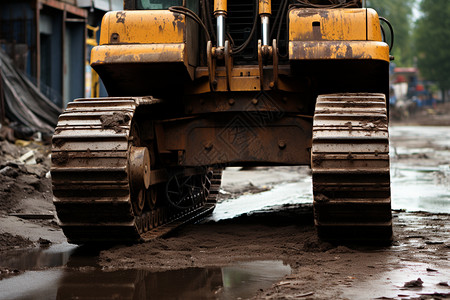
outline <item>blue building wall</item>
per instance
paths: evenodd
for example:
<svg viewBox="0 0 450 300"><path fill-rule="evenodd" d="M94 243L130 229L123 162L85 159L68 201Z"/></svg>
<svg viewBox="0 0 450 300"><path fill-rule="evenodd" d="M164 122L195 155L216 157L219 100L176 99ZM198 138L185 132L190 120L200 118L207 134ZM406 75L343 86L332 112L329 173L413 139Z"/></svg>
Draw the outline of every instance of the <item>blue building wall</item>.
<svg viewBox="0 0 450 300"><path fill-rule="evenodd" d="M85 31L87 11L67 4L61 5L57 2L43 2L36 6L36 0L10 0L8 1L0 1L0 44L14 60L16 67L24 71L34 83L38 83L42 92L55 103L64 108L67 103L75 98L84 97L85 71Z"/></svg>
<svg viewBox="0 0 450 300"><path fill-rule="evenodd" d="M13 59L30 77L35 78L37 77L37 70L36 66L33 62L36 58L35 54L36 48L35 11L28 1L18 1L4 1L0 2L0 40L4 41L2 47L10 56L14 56ZM28 49L22 48L26 45Z"/></svg>

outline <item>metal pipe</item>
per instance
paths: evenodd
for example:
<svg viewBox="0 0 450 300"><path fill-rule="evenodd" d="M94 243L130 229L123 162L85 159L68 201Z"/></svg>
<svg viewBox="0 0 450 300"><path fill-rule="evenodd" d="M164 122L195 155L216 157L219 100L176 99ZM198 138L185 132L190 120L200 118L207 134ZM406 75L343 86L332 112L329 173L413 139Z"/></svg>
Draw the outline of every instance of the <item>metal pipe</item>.
<svg viewBox="0 0 450 300"><path fill-rule="evenodd" d="M261 15L261 23L262 41L262 45L265 46L269 45L270 26L269 21L269 15L265 14L266 15Z"/></svg>
<svg viewBox="0 0 450 300"><path fill-rule="evenodd" d="M225 18L227 14L227 0L214 0L214 14L216 18L217 34L217 47L224 47L225 37Z"/></svg>
<svg viewBox="0 0 450 300"><path fill-rule="evenodd" d="M270 31L269 16L270 16L272 12L271 5L271 0L259 0L259 13L261 20L261 28L262 42L262 46L267 46L269 45Z"/></svg>
<svg viewBox="0 0 450 300"><path fill-rule="evenodd" d="M216 13L217 31L217 47L224 47L225 37L225 14L223 13L218 13L217 15Z"/></svg>

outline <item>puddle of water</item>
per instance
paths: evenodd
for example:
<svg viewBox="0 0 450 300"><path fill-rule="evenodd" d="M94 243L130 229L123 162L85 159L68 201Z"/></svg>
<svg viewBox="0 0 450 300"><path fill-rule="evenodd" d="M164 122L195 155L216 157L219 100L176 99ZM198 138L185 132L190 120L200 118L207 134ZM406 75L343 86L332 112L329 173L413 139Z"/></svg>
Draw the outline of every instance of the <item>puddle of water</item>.
<svg viewBox="0 0 450 300"><path fill-rule="evenodd" d="M403 266L398 269L392 270L388 272L378 274L369 280L355 284L347 290L344 290L343 296L350 299L361 299L361 291L364 291L364 299L382 299L383 296L389 299L397 299L399 298L408 299L412 298L417 299L423 294L448 293L449 291L448 287L438 285L441 282L448 282L449 278L450 268L443 266L431 266L427 264L417 262L403 261ZM404 284L412 280L417 280L419 277L423 282L423 288L405 288ZM427 271L427 267L437 271Z"/></svg>
<svg viewBox="0 0 450 300"><path fill-rule="evenodd" d="M293 183L280 184L276 186L271 190L255 194L247 194L234 199L228 199L218 203L212 215L209 219L215 221L233 218L242 214L269 208L272 207L278 207L281 205L289 204L312 203L312 189L311 176L309 176L302 181Z"/></svg>
<svg viewBox="0 0 450 300"><path fill-rule="evenodd" d="M273 283L277 282L285 276L291 274L291 267L283 264L282 261L256 261L252 262L244 262L237 265L222 267L222 275L223 289L220 295L219 299L228 299L249 298L255 295L258 290L271 287Z"/></svg>
<svg viewBox="0 0 450 300"><path fill-rule="evenodd" d="M52 246L48 248L40 248L28 249L21 251L12 251L3 253L0 257L0 266L9 269L28 270L32 270L63 266L69 261L70 256L74 253L78 246L66 243L65 243Z"/></svg>
<svg viewBox="0 0 450 300"><path fill-rule="evenodd" d="M405 209L409 211L425 211L435 213L450 213L450 165L417 166L417 161L411 160L404 162L392 159L391 164L392 209ZM312 203L312 189L311 176L299 174L299 181L294 183L283 183L275 185L271 190L255 194L243 195L237 198L228 199L218 203L210 219L215 221L233 218L240 215L286 204ZM390 135L397 139L401 138L403 147L391 148L391 156L394 158L396 154L412 154L431 153L441 161L450 161L450 151L444 150L436 150L432 147L450 146L450 127L417 127L413 126L401 127L390 127ZM233 170L224 172L224 177L230 176L239 171ZM276 170L276 174L280 175L282 171Z"/></svg>
<svg viewBox="0 0 450 300"><path fill-rule="evenodd" d="M418 167L410 165L404 165L393 163L391 166L391 177L392 209L405 209L408 211L425 211L433 213L450 213L450 172L447 166L425 167ZM260 193L243 195L237 198L233 198L225 200L217 204L216 208L209 220L217 221L225 219L229 219L243 214L288 204L312 203L312 188L311 177L307 176L303 181L276 185L273 189Z"/></svg>
<svg viewBox="0 0 450 300"><path fill-rule="evenodd" d="M282 261L254 261L252 262L244 262L224 267L197 268L160 272L153 272L145 270L127 270L108 272L90 266L78 268L63 267L42 271L28 271L21 275L0 281L0 299L22 300L29 299L163 299L228 299L247 298L256 294L258 290L267 288L292 272L290 266L284 265Z"/></svg>
<svg viewBox="0 0 450 300"><path fill-rule="evenodd" d="M389 129L390 136L393 138L398 138L407 139L413 141L415 140L420 141L427 140L431 143L438 146L445 147L450 147L450 132L449 127L443 126L391 126Z"/></svg>
<svg viewBox="0 0 450 300"><path fill-rule="evenodd" d="M425 211L435 213L450 213L450 167L448 163L450 160L450 151L436 148L450 146L450 127L391 127L390 132L392 137L402 139L402 147L397 147L394 152L391 148L392 163L391 164L392 198L392 207L395 209L405 209L411 211ZM396 154L401 155L420 154L424 154L424 159L412 160L399 160L395 159ZM426 157L433 157L431 161Z"/></svg>
<svg viewBox="0 0 450 300"><path fill-rule="evenodd" d="M393 209L405 209L409 211L425 211L435 213L450 213L450 189L449 180L450 176L442 172L438 168L435 170L422 170L420 167L415 170L412 168L398 167L394 165L391 169L391 175L392 205Z"/></svg>
<svg viewBox="0 0 450 300"><path fill-rule="evenodd" d="M0 299L10 300L17 299L29 300L36 299L57 299L57 288L58 282L65 272L60 269L51 269L53 270L41 271L29 271L21 275L7 279L0 280Z"/></svg>

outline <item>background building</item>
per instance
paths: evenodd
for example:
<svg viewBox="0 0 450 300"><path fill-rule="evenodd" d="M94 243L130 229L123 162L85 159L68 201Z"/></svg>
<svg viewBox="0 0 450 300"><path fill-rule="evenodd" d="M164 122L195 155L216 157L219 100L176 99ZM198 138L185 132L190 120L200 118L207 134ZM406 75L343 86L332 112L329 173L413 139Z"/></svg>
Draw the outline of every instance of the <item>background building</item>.
<svg viewBox="0 0 450 300"><path fill-rule="evenodd" d="M86 77L91 78L91 68L85 63L89 60L88 50L93 46L87 47L88 25L92 28L99 27L105 11L122 9L122 0L67 0L63 1L51 0L0 0L0 45L14 61L14 65L29 77L49 99L60 107L64 107L75 98L90 96L90 80L86 91ZM89 31L91 39L98 39L98 35L92 35L93 31ZM99 95L106 95L104 88Z"/></svg>

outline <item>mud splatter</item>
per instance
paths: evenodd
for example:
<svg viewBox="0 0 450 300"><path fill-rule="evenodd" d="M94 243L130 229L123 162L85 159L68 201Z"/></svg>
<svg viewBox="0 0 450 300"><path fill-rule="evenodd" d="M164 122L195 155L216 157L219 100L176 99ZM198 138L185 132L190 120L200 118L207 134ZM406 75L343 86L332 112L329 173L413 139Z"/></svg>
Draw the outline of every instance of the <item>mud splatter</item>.
<svg viewBox="0 0 450 300"><path fill-rule="evenodd" d="M312 158L313 166L317 166L316 167L320 166L325 158L325 155L323 154L314 154Z"/></svg>
<svg viewBox="0 0 450 300"><path fill-rule="evenodd" d="M127 124L130 120L130 116L126 114L122 113L112 113L114 114L110 115L101 116L100 119L102 126L103 129L111 129L118 133L122 132L124 130L122 126Z"/></svg>
<svg viewBox="0 0 450 300"><path fill-rule="evenodd" d="M347 122L343 125L346 125L348 128L350 134L351 134L353 129L352 124L351 122Z"/></svg>
<svg viewBox="0 0 450 300"><path fill-rule="evenodd" d="M352 152L349 152L347 156L347 158L349 161L353 161L354 157L352 154Z"/></svg>
<svg viewBox="0 0 450 300"><path fill-rule="evenodd" d="M314 199L315 201L320 202L325 202L329 201L329 198L323 194L319 194L315 196Z"/></svg>
<svg viewBox="0 0 450 300"><path fill-rule="evenodd" d="M53 154L52 155L52 162L55 164L59 165L63 165L67 163L69 159L69 155L68 152L65 151L57 153Z"/></svg>
<svg viewBox="0 0 450 300"><path fill-rule="evenodd" d="M65 143L64 139L58 138L54 138L52 141L53 146L56 148L61 148Z"/></svg>

